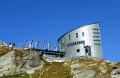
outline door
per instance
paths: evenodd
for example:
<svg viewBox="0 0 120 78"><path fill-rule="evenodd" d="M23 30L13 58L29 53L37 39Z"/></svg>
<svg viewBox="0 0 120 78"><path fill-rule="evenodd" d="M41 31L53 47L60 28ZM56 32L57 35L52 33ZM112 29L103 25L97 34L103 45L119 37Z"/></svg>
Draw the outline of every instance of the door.
<svg viewBox="0 0 120 78"><path fill-rule="evenodd" d="M87 55L91 56L91 47L90 46L86 46L84 47L85 51L85 55Z"/></svg>

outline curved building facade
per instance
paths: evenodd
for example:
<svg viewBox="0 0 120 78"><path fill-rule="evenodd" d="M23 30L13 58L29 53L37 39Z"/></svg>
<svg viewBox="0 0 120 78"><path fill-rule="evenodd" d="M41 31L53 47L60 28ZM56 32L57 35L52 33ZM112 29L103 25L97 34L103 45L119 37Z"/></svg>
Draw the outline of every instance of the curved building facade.
<svg viewBox="0 0 120 78"><path fill-rule="evenodd" d="M65 54L63 57L68 57L83 56L88 55L92 57L95 57L102 58L102 50L101 43L100 30L99 25L100 27L100 23L92 23L94 24L89 24L78 28L68 32L60 37L58 40L59 46L59 50L66 53Z"/></svg>

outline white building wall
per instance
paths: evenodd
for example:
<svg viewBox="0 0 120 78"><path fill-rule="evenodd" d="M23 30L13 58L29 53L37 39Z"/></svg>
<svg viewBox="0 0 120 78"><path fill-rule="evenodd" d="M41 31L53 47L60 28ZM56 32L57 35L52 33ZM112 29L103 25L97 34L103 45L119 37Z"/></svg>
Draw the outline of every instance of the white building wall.
<svg viewBox="0 0 120 78"><path fill-rule="evenodd" d="M64 57L70 57L81 56L85 56L86 54L85 48L83 47L88 46L92 47L91 48L91 56L93 57L97 57L102 58L102 50L101 45L97 45L97 44L101 44L101 42L100 38L100 34L94 34L96 33L100 33L99 29L98 31L99 27L99 23L92 23L94 24L90 24L76 29L69 32L65 34L61 37L58 39L60 51L64 51L65 53ZM77 42L78 41L85 41L85 45L83 44L74 45L70 46L71 47L66 47L66 45L68 46L69 43ZM76 38L76 33L78 33L78 38ZM77 49L80 49L80 52L77 52ZM82 36L82 32L84 32L84 36ZM95 40L100 40L100 41L93 41ZM70 41L69 38L69 34L70 36ZM93 37L96 36L98 37ZM96 30L93 30L94 29Z"/></svg>

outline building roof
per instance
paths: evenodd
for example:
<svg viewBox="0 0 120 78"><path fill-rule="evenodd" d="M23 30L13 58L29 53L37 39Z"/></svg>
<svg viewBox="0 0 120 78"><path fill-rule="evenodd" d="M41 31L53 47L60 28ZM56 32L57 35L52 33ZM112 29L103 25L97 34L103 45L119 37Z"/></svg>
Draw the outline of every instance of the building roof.
<svg viewBox="0 0 120 78"><path fill-rule="evenodd" d="M80 28L91 25L92 24L89 24L82 26L78 28L72 30L66 33L60 37L57 41L59 41L64 35L68 34L68 33ZM97 23L91 23L94 24L100 24L100 22L95 22Z"/></svg>

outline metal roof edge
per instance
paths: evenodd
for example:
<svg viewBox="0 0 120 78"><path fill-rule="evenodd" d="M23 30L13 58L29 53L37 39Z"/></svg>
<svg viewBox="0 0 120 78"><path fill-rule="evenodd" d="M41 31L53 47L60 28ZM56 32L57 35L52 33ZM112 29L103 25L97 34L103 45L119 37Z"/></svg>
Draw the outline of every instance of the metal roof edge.
<svg viewBox="0 0 120 78"><path fill-rule="evenodd" d="M97 23L93 23L81 26L81 27L74 29L64 34L60 37L59 38L57 41L58 41L65 35L70 32L83 27L88 26L92 24L96 24L99 23L99 27L100 26L100 22L96 22Z"/></svg>

